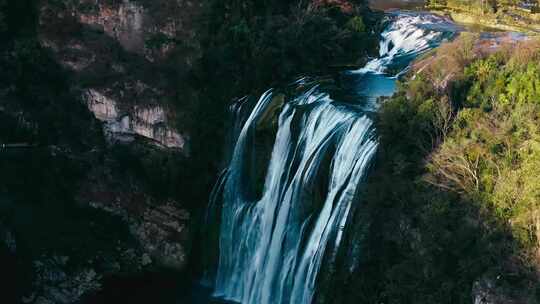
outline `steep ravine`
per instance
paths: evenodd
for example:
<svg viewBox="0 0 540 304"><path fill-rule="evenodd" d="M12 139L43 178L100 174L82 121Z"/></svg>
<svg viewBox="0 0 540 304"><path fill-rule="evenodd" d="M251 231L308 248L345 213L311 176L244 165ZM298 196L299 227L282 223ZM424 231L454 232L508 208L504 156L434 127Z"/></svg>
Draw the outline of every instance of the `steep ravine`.
<svg viewBox="0 0 540 304"><path fill-rule="evenodd" d="M466 34L449 44L461 29L444 17L421 12L375 13L364 0L257 1L241 0L16 0L0 0L0 265L3 291L0 302L45 304L162 303L203 304L233 301L243 304L320 303L469 303L482 304L533 303L539 292L536 262L540 222L535 212L511 209L515 197L535 206L537 162L537 111L526 98L540 95L530 83L540 78L533 65L540 60L535 44L525 44L522 34ZM448 182L440 168L448 164L445 153L480 151L486 161L485 179ZM518 108L493 107L498 99L521 101ZM502 150L518 156L501 168ZM376 3L384 9L402 1L387 0ZM493 197L503 205L496 211L489 202ZM457 150L453 142L475 149ZM498 70L505 79L493 81Z"/></svg>
<svg viewBox="0 0 540 304"><path fill-rule="evenodd" d="M257 5L248 1L68 1L29 1L0 1L0 34L2 38L0 109L2 128L0 143L10 145L1 151L2 183L0 187L2 214L0 221L3 259L12 271L2 274L16 285L6 297L31 303L74 303L84 298L89 303L116 302L119 298L143 302L154 299L153 293L158 285L179 285L178 289L162 294L165 304L190 292L192 279L200 276L199 256L204 250L198 243L201 221L212 185L221 167L228 103L234 97L254 92L304 73L327 73L337 66L361 64L374 47L379 15L368 10L362 1L303 1L298 5L285 1ZM30 148L11 148L13 143L22 143ZM157 285L147 285L149 280L161 282Z"/></svg>

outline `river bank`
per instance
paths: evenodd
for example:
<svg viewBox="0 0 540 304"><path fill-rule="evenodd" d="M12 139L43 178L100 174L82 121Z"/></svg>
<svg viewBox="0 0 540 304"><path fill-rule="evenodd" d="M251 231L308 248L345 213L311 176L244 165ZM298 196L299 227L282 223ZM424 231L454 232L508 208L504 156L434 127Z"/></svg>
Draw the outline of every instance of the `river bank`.
<svg viewBox="0 0 540 304"><path fill-rule="evenodd" d="M477 13L473 10L468 10L460 7L448 6L429 6L425 8L433 13L449 17L456 22L472 28L479 27L502 31L524 32L534 34L540 34L540 14L527 13L523 11L513 8L506 8L501 10L497 13Z"/></svg>
<svg viewBox="0 0 540 304"><path fill-rule="evenodd" d="M428 5L424 0L385 0L381 1L373 0L369 4L372 9L381 11L402 10L426 11L449 18L456 23L460 24L475 32L486 31L503 31L522 32L534 34L535 33L540 33L540 14L530 12L514 7L500 7L496 13L492 12L481 12L473 7L457 6L452 4L442 5Z"/></svg>

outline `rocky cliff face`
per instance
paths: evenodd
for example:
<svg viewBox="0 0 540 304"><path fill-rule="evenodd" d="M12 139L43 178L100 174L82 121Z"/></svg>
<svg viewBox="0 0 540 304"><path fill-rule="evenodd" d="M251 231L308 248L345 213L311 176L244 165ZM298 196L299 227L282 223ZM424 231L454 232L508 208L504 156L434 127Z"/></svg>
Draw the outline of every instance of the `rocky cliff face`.
<svg viewBox="0 0 540 304"><path fill-rule="evenodd" d="M11 278L17 276L14 300L29 303L75 303L102 289L107 278L121 274L139 273L161 267L184 271L198 258L193 252L198 219L205 207L211 185L218 171L224 134L227 104L232 97L265 88L273 83L316 68L325 68L322 58L334 58L333 46L339 46L340 57L346 57L349 42L370 35L363 27L351 27L351 18L364 10L363 1L314 1L297 6L286 0L264 5L247 1L91 0L20 1L8 2L0 0L0 38L7 43L0 45L0 143L23 143L26 150L0 150L0 165L5 176L0 176L0 257L0 267L8 269L3 276ZM320 27L329 30L324 36L311 35ZM320 48L320 42L330 42L325 48ZM278 64L281 68L278 73L272 68ZM285 54L293 46L293 55ZM277 32L279 39L269 38Z"/></svg>
<svg viewBox="0 0 540 304"><path fill-rule="evenodd" d="M72 73L73 80L72 87L82 98L98 120L102 121L105 133L111 141L132 141L135 136L141 136L160 146L177 149L188 155L189 149L189 131L182 127L182 109L173 105L177 96L182 88L182 83L174 83L170 76L172 64L176 78L183 78L182 73L191 69L194 62L201 53L196 27L193 23L202 10L202 4L188 1L80 1L43 2L39 10L39 24L38 33L41 44L50 50L55 58L61 65Z"/></svg>
<svg viewBox="0 0 540 304"><path fill-rule="evenodd" d="M41 2L38 11L39 20L38 37L40 44L51 52L52 56L70 75L70 90L82 100L88 109L101 124L108 146L132 144L136 141L141 141L156 147L150 154L175 153L188 157L191 136L185 122L191 114L183 105L177 103L178 96L185 85L181 83L185 72L193 68L193 63L201 54L195 22L202 9L202 2L180 1L54 1ZM107 165L98 165L98 169L89 174L78 195L78 200L82 203L120 216L140 245L141 255L139 259L141 267L160 265L181 269L185 266L190 238L186 228L190 218L189 213L181 203L164 199L157 200L137 187L129 186L119 191L113 184L123 176L105 178L100 171L108 171Z"/></svg>
<svg viewBox="0 0 540 304"><path fill-rule="evenodd" d="M168 109L160 105L148 106L124 106L122 111L122 105L94 89L88 89L83 94L83 99L94 116L103 123L103 129L108 139L112 144L116 141L127 143L134 141L136 136L141 136L149 140L159 146L166 148L177 149L188 155L188 134L181 135L171 124L170 119L167 118Z"/></svg>
<svg viewBox="0 0 540 304"><path fill-rule="evenodd" d="M187 186L174 184L188 175L194 115L192 105L197 100L186 81L187 75L201 55L198 19L206 2L178 1L61 1L0 2L1 71L0 102L0 143L24 143L28 150L0 150L0 163L3 173L0 184L0 254L10 267L2 274L14 281L13 301L28 303L76 303L102 288L104 279L112 275L138 273L162 267L184 272L191 246L192 206L197 204L187 192L179 201L178 194ZM31 218L33 228L24 223L26 218ZM65 237L66 229L73 236ZM197 203L203 208L204 201Z"/></svg>
<svg viewBox="0 0 540 304"><path fill-rule="evenodd" d="M183 121L191 113L176 102L184 84L178 82L184 77L183 73L193 68L193 63L201 54L197 27L194 23L202 11L203 2L181 1L107 0L103 1L80 0L76 1L41 1L38 11L38 37L40 44L50 51L57 62L68 71L72 80L70 90L80 97L94 117L102 123L104 135L110 145L130 143L138 139L160 148L177 152L185 156L189 155L190 132ZM139 210L135 214L126 211L128 205L138 205L132 201L133 197L119 195L107 197L98 202L92 200L90 195L80 195L81 200L91 202L92 206L103 208L119 215L136 227L132 231L151 254L179 267L184 263L186 253L179 244L186 237L177 237L175 245L162 245L158 242L168 236L169 232L161 232L169 221L171 229L178 233L181 229L176 217L186 221L187 211L177 208L178 204L170 204L150 210L146 207L130 208ZM87 194L100 192L87 183ZM101 192L111 186L100 182ZM152 242L146 237L158 231ZM163 208L159 217L154 214ZM133 223L133 216L140 218ZM146 202L152 198L143 198Z"/></svg>

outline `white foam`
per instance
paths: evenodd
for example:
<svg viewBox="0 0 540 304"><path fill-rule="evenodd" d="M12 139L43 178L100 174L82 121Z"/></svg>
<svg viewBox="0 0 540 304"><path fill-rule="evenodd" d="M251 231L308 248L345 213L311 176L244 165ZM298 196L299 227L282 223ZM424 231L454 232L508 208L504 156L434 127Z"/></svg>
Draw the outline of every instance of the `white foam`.
<svg viewBox="0 0 540 304"><path fill-rule="evenodd" d="M415 15L407 14L399 14L381 35L381 39L379 49L379 57L371 60L364 67L357 70L349 71L349 73L356 74L364 74L369 73L380 74L384 74L390 64L394 63L397 59L409 56L413 57L428 50L443 40L443 33L441 24L448 24L444 18L426 14Z"/></svg>

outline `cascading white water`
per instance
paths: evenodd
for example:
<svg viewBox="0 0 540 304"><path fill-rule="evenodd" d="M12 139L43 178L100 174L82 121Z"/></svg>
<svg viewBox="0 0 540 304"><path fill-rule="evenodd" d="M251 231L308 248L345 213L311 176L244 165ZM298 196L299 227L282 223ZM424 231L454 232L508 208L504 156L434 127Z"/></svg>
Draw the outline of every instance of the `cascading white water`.
<svg viewBox="0 0 540 304"><path fill-rule="evenodd" d="M276 99L271 90L262 95L249 116L239 130L228 169L218 185L222 205L219 262L215 284L214 296L244 304L310 304L315 294L317 276L324 258L335 253L339 245L359 188L377 148L377 143L371 121L359 108L334 101L317 87L313 87L284 104L279 115L277 132L268 164L254 163L257 139L256 135L263 122L275 106ZM382 35L380 58L374 59L362 69L355 71L355 75L384 73L387 66L404 57L420 53L437 44L442 38L438 31L420 28L427 22L436 23L437 18L405 14L396 18ZM259 195L254 195L254 169L265 172L265 180Z"/></svg>
<svg viewBox="0 0 540 304"><path fill-rule="evenodd" d="M345 224L357 186L361 180L377 145L372 132L371 121L361 113L353 111L346 107L337 105L326 95L313 88L285 105L279 117L279 126L267 173L262 196L259 200L251 201L246 197L246 175L250 173L244 166L253 148L250 144L250 137L257 127L258 120L272 103L272 92L265 93L260 99L244 126L238 139L229 168L229 174L224 187L219 266L216 284L216 295L243 303L310 303L313 295L316 276L328 244L332 238L339 243L340 236L336 236ZM325 159L331 159L330 169L323 174L329 174L327 194L317 207L313 197L313 186L320 175Z"/></svg>
<svg viewBox="0 0 540 304"><path fill-rule="evenodd" d="M405 13L401 12L390 24L387 28L381 35L381 40L379 44L379 57L370 61L362 68L350 72L352 73L363 74L368 73L383 74L390 65L397 64L404 60L406 64L413 58L426 51L440 44L442 40L449 37L448 34L457 31L458 27L442 17L430 14L412 13Z"/></svg>

